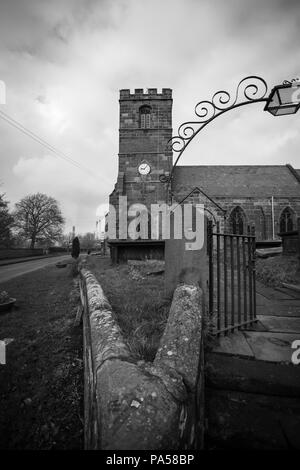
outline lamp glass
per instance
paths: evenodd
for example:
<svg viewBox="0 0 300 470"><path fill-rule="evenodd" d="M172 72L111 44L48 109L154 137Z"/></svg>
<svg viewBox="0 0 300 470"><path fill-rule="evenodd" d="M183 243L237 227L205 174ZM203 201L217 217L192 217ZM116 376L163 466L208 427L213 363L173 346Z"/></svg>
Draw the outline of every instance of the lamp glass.
<svg viewBox="0 0 300 470"><path fill-rule="evenodd" d="M284 115L293 114L297 112L300 106L300 84L297 84L291 85L283 85L274 87L270 95L269 100L265 106L265 110L276 116Z"/></svg>
<svg viewBox="0 0 300 470"><path fill-rule="evenodd" d="M274 115L278 116L280 115L284 115L293 114L297 112L298 108L299 107L294 105L292 106L286 106L274 109L276 111ZM272 108L270 108L270 112L272 112Z"/></svg>
<svg viewBox="0 0 300 470"><path fill-rule="evenodd" d="M279 88L277 91L278 95L279 93L280 100L282 104L299 104L300 100L300 90L299 86L290 87Z"/></svg>

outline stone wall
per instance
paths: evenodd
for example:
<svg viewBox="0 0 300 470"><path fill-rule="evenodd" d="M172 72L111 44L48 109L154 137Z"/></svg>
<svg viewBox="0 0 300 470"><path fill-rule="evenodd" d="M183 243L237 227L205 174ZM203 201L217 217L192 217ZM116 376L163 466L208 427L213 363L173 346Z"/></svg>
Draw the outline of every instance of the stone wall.
<svg viewBox="0 0 300 470"><path fill-rule="evenodd" d="M233 210L237 207L241 207L245 216L244 221L245 230L249 224L251 226L255 225L257 240L268 239L272 239L273 232L272 223L272 209L271 198L265 198L243 197L236 198L226 197L216 197L210 198L201 192L196 188L188 197L183 188L182 192L176 194L176 201L178 202L184 199L186 203L202 203L213 215L216 220L219 221L221 231L229 231L231 234L231 225L230 216ZM294 223L296 227L296 219L300 212L300 197L288 198L274 198L274 237L279 239L278 233L280 230L279 220L282 212L287 206L292 209L294 216ZM261 216L263 213L263 221Z"/></svg>
<svg viewBox="0 0 300 470"><path fill-rule="evenodd" d="M201 448L203 440L204 419L202 406L195 408L195 394L200 392L202 398L204 380L202 342L202 291L197 285L181 285L175 291L166 328L153 363L137 362L132 358L110 306L99 284L91 272L81 269L81 282L85 308L84 315L84 355L85 377L85 449L168 450Z"/></svg>

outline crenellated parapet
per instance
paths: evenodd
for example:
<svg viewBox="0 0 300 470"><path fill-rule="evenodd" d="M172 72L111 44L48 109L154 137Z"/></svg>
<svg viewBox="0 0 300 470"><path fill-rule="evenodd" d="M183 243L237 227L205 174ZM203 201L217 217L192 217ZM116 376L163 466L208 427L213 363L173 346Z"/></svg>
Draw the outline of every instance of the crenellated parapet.
<svg viewBox="0 0 300 470"><path fill-rule="evenodd" d="M120 100L153 100L157 99L159 100L172 99L172 89L168 88L162 88L161 93L159 93L157 88L147 88L149 89L138 88L132 93L130 89L124 89L120 90Z"/></svg>

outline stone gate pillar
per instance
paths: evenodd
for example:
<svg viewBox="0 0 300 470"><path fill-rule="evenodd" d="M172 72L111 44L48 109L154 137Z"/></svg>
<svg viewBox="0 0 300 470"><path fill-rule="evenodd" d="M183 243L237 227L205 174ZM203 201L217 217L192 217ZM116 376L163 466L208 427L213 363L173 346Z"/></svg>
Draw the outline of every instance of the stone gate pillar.
<svg viewBox="0 0 300 470"><path fill-rule="evenodd" d="M207 290L208 286L208 266L207 243L207 216L203 217L204 225L204 239L203 244L200 249L197 249L196 245L191 243L183 236L182 239L176 239L171 236L170 240L165 240L165 292L168 297L172 296L174 291L178 284L198 285L202 288L204 301L208 300Z"/></svg>

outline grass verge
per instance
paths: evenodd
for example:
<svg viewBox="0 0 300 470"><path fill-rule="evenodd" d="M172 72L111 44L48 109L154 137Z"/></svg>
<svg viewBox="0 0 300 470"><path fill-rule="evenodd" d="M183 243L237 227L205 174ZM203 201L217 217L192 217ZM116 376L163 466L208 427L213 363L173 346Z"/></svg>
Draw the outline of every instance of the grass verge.
<svg viewBox="0 0 300 470"><path fill-rule="evenodd" d="M5 290L13 297L17 298L16 308L8 313L0 315L0 339L14 338L13 342L9 344L7 352L7 364L0 366L0 449L81 449L83 445L83 375L82 352L82 327L73 327L74 319L74 310L69 300L73 282L67 269L58 269L54 265L30 273L0 284L0 291Z"/></svg>
<svg viewBox="0 0 300 470"><path fill-rule="evenodd" d="M267 286L274 287L279 287L283 282L290 283L296 283L296 274L298 263L297 256L284 256L276 256L264 259L257 259L256 264L256 271L257 279Z"/></svg>

